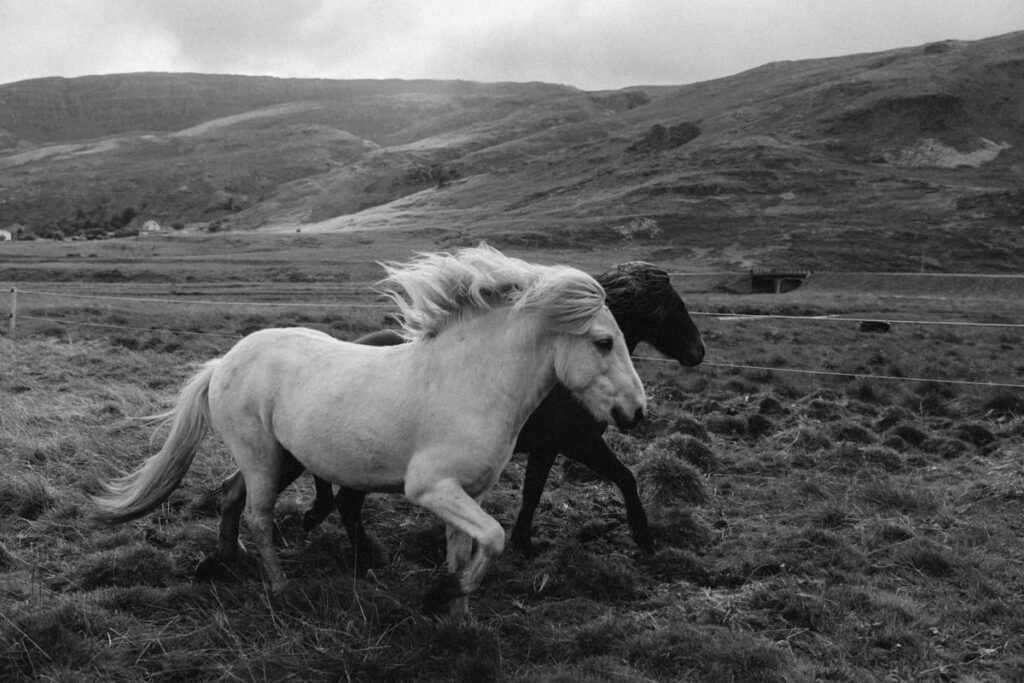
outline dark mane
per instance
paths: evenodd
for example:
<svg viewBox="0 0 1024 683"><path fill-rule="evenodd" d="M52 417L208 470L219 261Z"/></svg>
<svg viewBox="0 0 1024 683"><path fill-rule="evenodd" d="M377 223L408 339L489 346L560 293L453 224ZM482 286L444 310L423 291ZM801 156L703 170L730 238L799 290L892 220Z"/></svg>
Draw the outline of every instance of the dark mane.
<svg viewBox="0 0 1024 683"><path fill-rule="evenodd" d="M678 299L678 295L672 287L668 273L655 265L643 262L628 262L613 267L596 278L605 290L609 308L615 316L641 317L647 319L662 319L668 312L665 308Z"/></svg>

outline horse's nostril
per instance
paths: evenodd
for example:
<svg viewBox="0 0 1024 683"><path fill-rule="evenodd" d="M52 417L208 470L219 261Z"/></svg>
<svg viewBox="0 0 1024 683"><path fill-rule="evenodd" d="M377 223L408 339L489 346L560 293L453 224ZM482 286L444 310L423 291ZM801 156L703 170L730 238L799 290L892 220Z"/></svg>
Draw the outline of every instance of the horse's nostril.
<svg viewBox="0 0 1024 683"><path fill-rule="evenodd" d="M619 407L613 408L613 417L616 427L622 430L629 430L635 428L644 418L645 412L642 407L636 409L632 415Z"/></svg>

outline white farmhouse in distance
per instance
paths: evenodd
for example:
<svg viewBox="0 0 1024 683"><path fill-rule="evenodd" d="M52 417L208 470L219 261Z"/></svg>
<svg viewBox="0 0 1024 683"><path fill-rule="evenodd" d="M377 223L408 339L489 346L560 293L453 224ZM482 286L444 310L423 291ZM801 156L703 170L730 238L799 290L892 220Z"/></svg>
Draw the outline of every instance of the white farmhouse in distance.
<svg viewBox="0 0 1024 683"><path fill-rule="evenodd" d="M144 236L158 235L162 233L162 229L160 225L156 220L151 219L144 222L139 232L139 236L146 237Z"/></svg>

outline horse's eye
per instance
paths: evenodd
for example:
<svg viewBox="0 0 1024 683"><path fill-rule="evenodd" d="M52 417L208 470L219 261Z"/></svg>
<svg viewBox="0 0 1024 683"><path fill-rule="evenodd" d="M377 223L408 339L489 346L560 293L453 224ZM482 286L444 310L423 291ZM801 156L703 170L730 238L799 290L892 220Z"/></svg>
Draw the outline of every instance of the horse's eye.
<svg viewBox="0 0 1024 683"><path fill-rule="evenodd" d="M603 352L609 352L613 349L614 343L613 338L609 337L607 338L603 338L595 341L594 344L597 348Z"/></svg>

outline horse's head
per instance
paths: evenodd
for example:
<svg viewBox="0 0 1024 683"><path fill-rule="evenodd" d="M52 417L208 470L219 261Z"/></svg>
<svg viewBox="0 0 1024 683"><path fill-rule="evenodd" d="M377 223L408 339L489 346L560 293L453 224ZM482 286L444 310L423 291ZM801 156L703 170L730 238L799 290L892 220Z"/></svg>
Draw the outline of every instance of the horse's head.
<svg viewBox="0 0 1024 683"><path fill-rule="evenodd" d="M699 331L689 314L683 300L672 289L672 300L664 301L658 316L650 320L651 324L641 338L659 351L686 366L695 366L701 363L705 355L706 349Z"/></svg>
<svg viewBox="0 0 1024 683"><path fill-rule="evenodd" d="M672 286L667 272L648 263L631 262L618 265L597 277L607 293L607 303L621 327L631 352L641 340L649 343L662 353L687 366L696 366L704 359L705 347L700 333L687 311L686 305Z"/></svg>
<svg viewBox="0 0 1024 683"><path fill-rule="evenodd" d="M582 334L562 334L555 354L555 369L557 378L589 411L596 420L603 423L612 423L622 430L632 428L643 418L646 410L646 401L642 384L633 366L624 337L608 307L603 307Z"/></svg>

